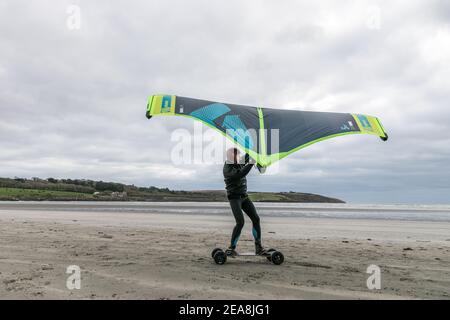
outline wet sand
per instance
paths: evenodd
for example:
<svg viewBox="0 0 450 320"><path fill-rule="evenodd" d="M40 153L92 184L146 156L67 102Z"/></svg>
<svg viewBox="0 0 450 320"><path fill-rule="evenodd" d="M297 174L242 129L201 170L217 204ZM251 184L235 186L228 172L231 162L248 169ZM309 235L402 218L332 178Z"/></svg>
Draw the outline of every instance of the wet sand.
<svg viewBox="0 0 450 320"><path fill-rule="evenodd" d="M215 246L223 247L227 245L233 224L232 216L147 213L40 210L0 204L0 299L272 299L450 299L450 222L438 222L278 217L263 217L262 222L264 245L282 250L287 261L281 266L276 266L259 257L232 259L225 265L219 266L212 261L210 253ZM369 290L366 285L368 265L379 265L381 272L381 290ZM81 269L81 289L68 290L66 268L70 265L78 265ZM248 219L238 246L241 252L252 250L251 225Z"/></svg>

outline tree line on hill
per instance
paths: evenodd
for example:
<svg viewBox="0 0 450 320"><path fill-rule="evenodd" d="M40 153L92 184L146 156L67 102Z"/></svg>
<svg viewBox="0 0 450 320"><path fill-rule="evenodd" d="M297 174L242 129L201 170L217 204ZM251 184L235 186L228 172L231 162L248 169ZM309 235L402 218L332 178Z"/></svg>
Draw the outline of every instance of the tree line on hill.
<svg viewBox="0 0 450 320"><path fill-rule="evenodd" d="M96 192L106 192L104 191L115 192L138 191L145 192L172 192L167 188L159 188L151 186L149 187L137 187L133 185L127 185L119 183L89 180L85 179L59 179L51 178L43 179L35 177L30 179L15 177L14 179L8 178L0 178L0 187L7 188L34 189L42 190L61 191L74 192L92 194Z"/></svg>

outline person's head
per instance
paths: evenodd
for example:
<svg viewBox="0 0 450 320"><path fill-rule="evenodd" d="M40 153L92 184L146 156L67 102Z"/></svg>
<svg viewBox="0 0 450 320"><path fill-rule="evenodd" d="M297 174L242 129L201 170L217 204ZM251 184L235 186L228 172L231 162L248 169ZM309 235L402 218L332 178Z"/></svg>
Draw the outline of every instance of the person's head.
<svg viewBox="0 0 450 320"><path fill-rule="evenodd" d="M238 163L239 158L240 154L240 150L234 147L227 150L227 162L230 163L234 163L234 164Z"/></svg>

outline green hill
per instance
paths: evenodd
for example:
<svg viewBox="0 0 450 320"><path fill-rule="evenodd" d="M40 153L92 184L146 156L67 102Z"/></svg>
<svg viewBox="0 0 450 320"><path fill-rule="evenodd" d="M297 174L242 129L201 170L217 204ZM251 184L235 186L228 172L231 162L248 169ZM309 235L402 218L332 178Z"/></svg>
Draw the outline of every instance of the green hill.
<svg viewBox="0 0 450 320"><path fill-rule="evenodd" d="M175 202L188 201L208 202L227 201L225 191L210 190L194 191L177 191L166 188L148 187L140 187L118 183L78 179L56 179L52 178L44 179L37 178L29 179L17 178L13 179L7 178L0 178L0 200L7 201L5 200L13 201L17 200L26 201L141 201ZM314 194L293 192L250 192L249 195L252 200L258 202L306 202L343 203L343 201L338 199L326 197Z"/></svg>

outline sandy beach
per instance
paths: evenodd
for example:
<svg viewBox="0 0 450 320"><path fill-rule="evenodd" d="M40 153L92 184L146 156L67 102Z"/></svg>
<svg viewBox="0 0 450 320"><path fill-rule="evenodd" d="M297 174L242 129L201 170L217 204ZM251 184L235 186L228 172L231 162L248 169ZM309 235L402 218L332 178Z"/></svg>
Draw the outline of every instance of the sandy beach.
<svg viewBox="0 0 450 320"><path fill-rule="evenodd" d="M450 299L450 222L288 217L263 217L262 224L264 245L282 250L286 259L284 265L276 266L260 257L232 259L225 265L216 265L209 255L213 247L226 247L234 222L231 215L198 215L182 213L155 213L114 211L114 206L101 211L72 206L70 210L63 210L59 207L32 206L25 204L0 203L0 299L234 299ZM368 265L379 265L381 272L381 290L369 290L366 285ZM81 268L81 289L68 290L66 268L75 264ZM239 246L241 252L253 250L250 222L247 218Z"/></svg>

